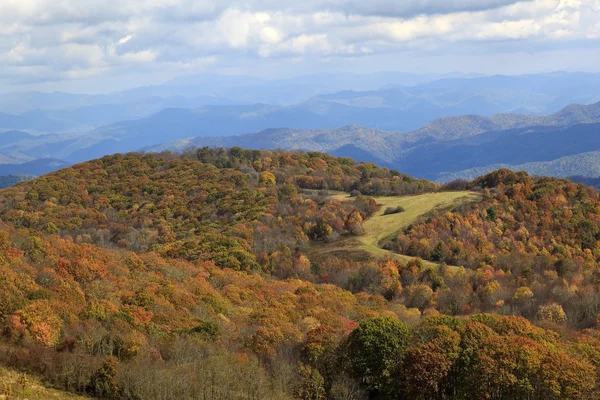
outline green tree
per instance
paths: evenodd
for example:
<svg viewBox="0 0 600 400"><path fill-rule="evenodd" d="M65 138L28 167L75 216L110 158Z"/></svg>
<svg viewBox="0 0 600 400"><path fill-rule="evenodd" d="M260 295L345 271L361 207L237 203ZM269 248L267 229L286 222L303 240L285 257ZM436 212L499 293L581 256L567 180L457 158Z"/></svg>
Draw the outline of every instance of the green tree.
<svg viewBox="0 0 600 400"><path fill-rule="evenodd" d="M391 378L398 369L402 362L410 339L410 332L408 327L402 322L390 317L383 317L364 320L350 335L346 344L346 355L351 371L369 390L377 392L384 392L388 390Z"/></svg>

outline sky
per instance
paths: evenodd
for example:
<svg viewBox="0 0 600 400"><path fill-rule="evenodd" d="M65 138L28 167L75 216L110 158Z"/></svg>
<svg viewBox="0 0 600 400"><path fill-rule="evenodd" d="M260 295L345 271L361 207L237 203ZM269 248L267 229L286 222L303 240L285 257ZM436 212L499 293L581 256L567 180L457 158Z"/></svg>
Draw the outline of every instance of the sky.
<svg viewBox="0 0 600 400"><path fill-rule="evenodd" d="M177 76L206 72L226 74L241 74L271 78L317 73L394 71L436 73L459 72L493 74L517 74L556 71L600 71L600 0L304 0L134 0L0 0L0 91L53 90L96 93L158 83Z"/></svg>

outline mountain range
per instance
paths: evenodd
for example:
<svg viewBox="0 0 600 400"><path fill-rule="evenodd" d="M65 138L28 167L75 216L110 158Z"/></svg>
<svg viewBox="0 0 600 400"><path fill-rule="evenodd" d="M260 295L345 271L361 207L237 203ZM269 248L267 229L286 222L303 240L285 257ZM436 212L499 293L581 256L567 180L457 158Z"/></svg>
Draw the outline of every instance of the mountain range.
<svg viewBox="0 0 600 400"><path fill-rule="evenodd" d="M547 171L554 175L575 172L585 177L595 177L595 156L578 154L598 151L596 133L600 119L600 90L600 74L556 73L530 76L452 77L435 80L433 76L405 76L401 74L375 74L354 87L360 89L381 85L380 89L338 91L322 93L349 84L353 76L330 77L332 82L320 89L315 86L327 77L315 76L276 81L268 81L244 77L218 77L201 75L176 79L165 84L99 96L58 93L50 94L23 93L0 96L0 104L7 105L12 98L13 109L42 107L46 109L30 109L16 117L8 114L0 115L0 122L19 127L0 134L0 164L20 164L38 160L57 159L69 165L110 154L137 151L181 150L191 146L215 146L319 151L375 163L420 177L438 181L459 177L470 178L499 166L522 168L534 173ZM290 87L306 85L304 96L309 98L293 104L298 98L269 95L269 90L288 92ZM272 104L259 103L247 104L238 96L245 90L249 100L258 99L260 93L279 99ZM8 172L36 175L54 170L54 166L42 163L46 167ZM419 84L412 86L403 85L411 79ZM555 167L566 163L571 166L567 169ZM543 113L565 105L551 113ZM115 119L121 121L102 125ZM557 161L570 156L568 161Z"/></svg>
<svg viewBox="0 0 600 400"><path fill-rule="evenodd" d="M416 176L441 181L457 178L472 178L502 166L528 170L533 173L548 172L552 175L565 176L577 175L597 176L596 157L586 153L600 149L600 102L587 106L571 105L556 113L546 116L537 116L513 114L501 114L490 117L474 116L451 117L438 119L418 130L406 133L383 131L355 126L333 129L309 130L287 129L272 129L252 134L230 137L200 137L172 142L149 148L153 151L175 150L180 151L190 147L213 146L281 149L294 150L321 151L388 166ZM569 157L570 168L560 172L549 165L565 165L564 157ZM540 162L554 162L543 168ZM581 168L578 164L586 164L587 168Z"/></svg>
<svg viewBox="0 0 600 400"><path fill-rule="evenodd" d="M135 88L118 92L98 95L80 94L57 92L50 93L36 92L17 92L0 94L0 109L6 114L0 114L0 129L24 129L43 132L71 131L78 129L84 131L125 120L144 118L168 108L197 108L209 105L239 105L270 104L278 106L289 106L299 104L323 93L334 93L344 89L360 90L374 90L391 84L403 86L416 85L443 78L468 78L474 76L457 73L449 74L420 74L389 72L368 74L316 74L284 79L263 79L247 76L201 74L179 77L160 84Z"/></svg>
<svg viewBox="0 0 600 400"><path fill-rule="evenodd" d="M0 94L0 129L15 129L49 133L56 132L86 131L124 121L146 118L169 108L191 109L212 113L211 118L203 118L195 113L196 128L192 135L224 135L241 134L264 129L281 127L311 129L331 128L346 125L364 125L378 129L408 131L415 130L438 117L471 114L489 116L499 113L549 114L573 103L588 104L600 100L600 74L578 73L560 73L514 76L489 76L481 77L459 74L439 75L390 73L309 75L286 79L268 80L242 76L229 76L201 74L177 78L161 84L101 95L27 92Z"/></svg>

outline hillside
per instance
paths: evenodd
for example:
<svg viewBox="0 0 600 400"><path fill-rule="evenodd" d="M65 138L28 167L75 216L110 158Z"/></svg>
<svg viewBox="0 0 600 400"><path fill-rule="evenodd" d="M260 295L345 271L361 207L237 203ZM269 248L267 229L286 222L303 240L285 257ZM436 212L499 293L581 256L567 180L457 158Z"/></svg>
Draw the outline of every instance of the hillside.
<svg viewBox="0 0 600 400"><path fill-rule="evenodd" d="M517 173L507 170L498 170L475 180L468 186L484 188L484 200L458 210L433 216L427 220L414 224L398 234L390 248L401 253L470 268L478 268L485 264L492 271L502 271L501 286L514 279L518 286L527 288L529 302L519 311L526 315L534 316L537 308L547 302L558 304L563 308L569 321L576 326L585 327L595 325L595 317L580 310L581 301L595 304L595 298L584 299L573 293L564 296L559 288L574 284L575 293L596 292L596 277L600 232L600 197L594 189L555 178L534 178L523 172ZM503 293L495 289L481 296L489 296L492 303L502 300L499 304L502 310L507 311L520 307L515 303L510 303Z"/></svg>
<svg viewBox="0 0 600 400"><path fill-rule="evenodd" d="M502 270L503 264L463 263L461 251L447 261L468 268L451 268L410 258L353 258L349 251L322 253L323 248L338 249L349 240L372 242L398 230L415 238L416 249L425 249L432 235L419 229L448 213L458 215L488 208L493 187L501 202L508 186L522 184L527 198L530 178L509 175L473 182L470 188L485 187L483 204L457 200L467 193L440 192L439 186L370 164L321 154L205 148L179 155L170 153L116 155L70 167L0 192L0 282L4 294L0 302L1 364L40 375L44 382L57 388L98 397L160 399L184 398L237 399L311 399L324 394L333 399L368 399L370 393L386 397L396 393L418 399L450 391L460 400L497 392L500 399L521 398L530 394L543 398L578 399L595 397L596 352L600 347L594 316L586 313L597 290L592 269L581 269L595 257L595 247L588 253L595 227L584 227L590 232L575 243L573 233L584 228L579 218L584 207L594 207L598 194L565 181L540 181L548 186L533 188L538 208L573 216L563 235L553 234L553 259L542 264L549 270L542 277L535 268L527 275L516 262ZM406 213L390 214L385 223L380 221L383 210L371 196L379 196L381 205L405 205ZM536 225L535 210L526 201L523 218ZM473 257L482 257L502 251L501 242L495 251L473 251ZM510 221L497 205L496 217L508 226ZM570 290L548 294L547 289L564 287L563 279ZM549 194L556 183L564 199ZM499 311L528 317L492 315ZM422 370L435 372L424 380ZM529 286L533 297L519 288ZM477 224L480 210L470 219ZM389 346L391 353L376 353Z"/></svg>
<svg viewBox="0 0 600 400"><path fill-rule="evenodd" d="M35 176L31 175L26 175L20 174L22 175L12 175L0 176L0 188L4 188L11 187L21 182L31 180L35 178Z"/></svg>
<svg viewBox="0 0 600 400"><path fill-rule="evenodd" d="M78 396L74 394L45 387L38 379L30 375L11 370L5 369L0 367L0 399L5 400L15 399L32 400L40 399L49 400L83 400L89 397Z"/></svg>
<svg viewBox="0 0 600 400"><path fill-rule="evenodd" d="M590 152L580 153L573 156L562 157L551 161L527 163L514 165L502 164L497 164L484 167L479 167L453 173L443 174L439 174L439 181L444 182L448 182L457 179L462 179L471 180L500 168L507 168L516 171L524 171L532 175L545 176L550 176L562 178L576 177L580 179L589 178L596 178L600 176L600 152Z"/></svg>
<svg viewBox="0 0 600 400"><path fill-rule="evenodd" d="M427 399L430 393L454 392L459 399L495 391L501 399L521 398L529 393L542 398L580 399L595 396L596 352L600 347L594 315L587 313L597 289L593 274L596 193L566 181L539 180L501 171L473 183L465 189L484 187L482 203L461 200L468 192L440 192L439 186L369 164L323 154L203 148L180 155L170 153L117 155L73 166L0 192L0 280L4 296L0 303L1 363L17 370L28 370L55 387L99 397L161 399L208 396L214 399L309 399L321 392L334 399L367 399L369 393ZM529 273L516 253L503 256L508 241L474 242L475 249L459 243L459 252L437 250L434 234L421 228L453 214L458 232L474 235L464 217L477 227L482 214L496 216L497 222L486 218L482 237L504 228L507 235L524 235L527 228L532 240L516 250L539 257ZM388 248L397 250L407 234L412 244L402 251L434 260L427 263L412 258L354 258L351 251L336 251L352 240L371 245L399 229L401 234ZM519 187L524 197L520 227L508 217ZM383 206L405 206L405 213L389 214L382 224ZM558 212L570 221L554 226L546 214ZM393 353L377 355L379 346L393 346ZM539 327L519 316L503 317L494 312L524 315ZM537 233L536 226L550 230L551 238ZM450 268L435 262L444 261L467 268ZM423 381L422 370L438 372ZM549 256L541 243L553 243ZM510 382L524 380L531 383L525 387ZM524 366L515 370L505 360ZM376 348L369 347L372 340L380 341ZM568 293L558 289L568 284Z"/></svg>
<svg viewBox="0 0 600 400"><path fill-rule="evenodd" d="M466 191L448 191L407 196L375 197L379 210L362 223L362 234L350 240L346 240L334 246L322 246L317 250L317 255L346 252L354 257L360 257L362 251L372 257L380 258L389 257L407 262L411 260L410 256L391 252L384 248L393 237L397 233L411 224L430 214L468 204L471 202L480 200L480 194ZM331 195L331 198L339 200L349 200L347 193ZM423 264L434 268L435 264L424 261Z"/></svg>
<svg viewBox="0 0 600 400"><path fill-rule="evenodd" d="M252 134L220 138L214 137L200 137L168 143L150 148L153 152L167 150L182 151L189 147L216 146L231 147L238 146L246 148L296 150L327 152L333 155L342 157L346 156L355 159L382 164L391 163L395 157L402 139L402 133L381 131L357 126L348 126L336 129L303 130L299 129L271 129Z"/></svg>
<svg viewBox="0 0 600 400"><path fill-rule="evenodd" d="M53 159L39 159L18 164L0 164L0 176L7 175L32 175L36 176L46 174L69 166L70 164L61 160Z"/></svg>
<svg viewBox="0 0 600 400"><path fill-rule="evenodd" d="M600 127L598 123L572 125L564 127L559 126L555 127L538 126L507 130L486 132L471 138L465 138L452 141L432 143L426 144L410 150L400 159L394 163L395 167L410 174L431 179L438 180L447 174L474 168L494 166L499 164L508 165L517 165L534 162L546 162L569 156L574 156L584 153L600 150L600 142L597 134Z"/></svg>

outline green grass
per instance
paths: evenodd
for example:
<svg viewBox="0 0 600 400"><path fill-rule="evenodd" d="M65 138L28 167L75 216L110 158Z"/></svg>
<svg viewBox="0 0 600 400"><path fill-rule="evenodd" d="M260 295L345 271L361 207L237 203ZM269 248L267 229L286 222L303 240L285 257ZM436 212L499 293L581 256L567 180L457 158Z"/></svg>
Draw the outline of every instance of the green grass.
<svg viewBox="0 0 600 400"><path fill-rule="evenodd" d="M478 193L462 191L463 192L444 192L430 193L413 196L387 197L376 197L377 203L381 206L378 212L362 223L366 233L356 238L358 242L358 248L367 252L377 258L389 256L406 262L414 257L394 253L381 248L400 231L416 221L421 217L435 210L451 209L461 204L478 201L481 197ZM395 208L399 206L404 207L405 211L397 214L384 215L385 209L389 207ZM335 193L330 197L339 200L345 200L350 197L345 193ZM424 265L435 265L430 262L425 262Z"/></svg>
<svg viewBox="0 0 600 400"><path fill-rule="evenodd" d="M0 367L0 400L8 399L31 400L83 400L88 398L44 387L39 380L30 375L26 375L25 387L22 386L21 381L23 374L4 368ZM7 391L11 392L11 396L7 398Z"/></svg>

